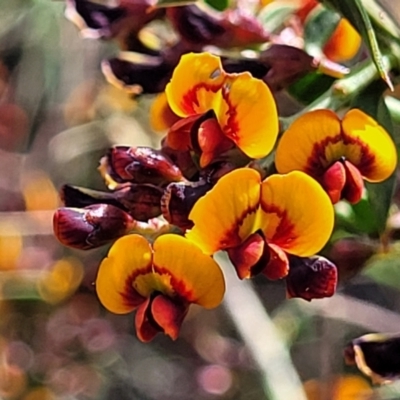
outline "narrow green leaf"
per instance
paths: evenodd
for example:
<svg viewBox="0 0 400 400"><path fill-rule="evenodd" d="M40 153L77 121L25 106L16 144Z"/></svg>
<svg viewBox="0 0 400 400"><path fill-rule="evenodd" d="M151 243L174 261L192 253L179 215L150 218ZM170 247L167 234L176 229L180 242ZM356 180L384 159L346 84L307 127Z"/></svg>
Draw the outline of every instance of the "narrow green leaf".
<svg viewBox="0 0 400 400"><path fill-rule="evenodd" d="M258 14L257 18L263 26L267 31L272 33L284 26L285 21L292 15L296 7L292 5L279 2L272 2L264 7Z"/></svg>
<svg viewBox="0 0 400 400"><path fill-rule="evenodd" d="M219 11L223 11L227 8L229 4L229 0L205 0L205 2L213 8Z"/></svg>

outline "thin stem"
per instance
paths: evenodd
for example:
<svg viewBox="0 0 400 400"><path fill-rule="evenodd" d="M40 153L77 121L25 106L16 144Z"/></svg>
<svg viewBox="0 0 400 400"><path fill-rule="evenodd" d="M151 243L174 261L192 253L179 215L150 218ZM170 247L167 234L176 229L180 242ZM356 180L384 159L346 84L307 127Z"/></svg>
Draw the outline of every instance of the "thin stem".
<svg viewBox="0 0 400 400"><path fill-rule="evenodd" d="M286 400L290 399L303 400L307 399L300 380L290 358L289 352L260 300L249 281L240 281L237 276L233 267L224 252L220 252L215 255L215 259L224 271L227 289L224 301L224 305L232 320L251 353L254 360L258 365L263 379L263 387L267 398L273 400Z"/></svg>

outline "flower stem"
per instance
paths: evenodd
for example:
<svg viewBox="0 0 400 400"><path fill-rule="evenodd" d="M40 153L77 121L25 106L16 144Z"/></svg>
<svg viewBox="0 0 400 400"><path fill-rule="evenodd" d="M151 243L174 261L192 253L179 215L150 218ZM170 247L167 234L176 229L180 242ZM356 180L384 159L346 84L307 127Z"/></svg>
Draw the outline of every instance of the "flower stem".
<svg viewBox="0 0 400 400"><path fill-rule="evenodd" d="M254 360L258 364L263 381L263 388L267 398L271 400L286 400L290 399L303 400L307 399L300 380L290 358L288 350L256 293L249 280L239 281L234 269L224 252L220 252L215 255L215 259L224 271L227 289L223 303L232 320L250 352Z"/></svg>

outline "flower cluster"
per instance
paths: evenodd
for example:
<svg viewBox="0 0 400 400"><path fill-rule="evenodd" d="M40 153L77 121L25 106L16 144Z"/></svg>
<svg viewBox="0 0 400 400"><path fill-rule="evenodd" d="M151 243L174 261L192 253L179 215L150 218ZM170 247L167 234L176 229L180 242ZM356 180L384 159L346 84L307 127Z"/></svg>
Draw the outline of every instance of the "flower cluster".
<svg viewBox="0 0 400 400"><path fill-rule="evenodd" d="M335 292L337 277L336 265L321 256L315 256L328 242L334 226L334 203L343 198L355 203L362 197L363 179L380 182L392 173L396 164L396 151L388 133L370 117L359 110L350 110L341 121L333 111L321 110L307 113L298 118L283 135L277 146L275 157L277 173L265 174L258 161L270 154L276 143L278 132L278 117L274 99L267 85L247 72L237 73L225 72L218 57L208 53L183 55L166 88L166 98L177 119L170 127L160 150L143 147L115 146L102 158L99 169L108 187L107 193L66 185L61 192L66 207L57 210L54 219L54 230L61 243L81 249L93 248L117 239L100 266L96 283L96 289L101 302L112 313L126 313L136 309L135 323L138 336L143 341L151 340L157 332L163 332L175 340L191 302L209 308L217 306L223 298L224 278L219 266L211 256L218 251L226 251L240 279L250 278L260 273L271 279L286 279L288 297L301 297L308 300L330 296Z"/></svg>
<svg viewBox="0 0 400 400"><path fill-rule="evenodd" d="M133 94L162 92L152 109L152 124L167 131L160 148L115 146L101 159L99 169L108 190L100 191L68 185L62 188L61 195L65 205L54 215L54 233L63 244L80 249L90 249L114 242L98 271L95 288L101 303L112 313L123 314L136 310L135 325L139 340L150 341L159 331L175 339L191 303L213 309L223 300L225 285L222 270L213 258L216 252L225 251L239 279L248 279L261 274L272 280L285 279L287 296L309 300L332 296L336 290L337 268L332 262L318 254L329 241L334 227L334 204L341 200L357 203L363 197L364 181L379 182L388 178L397 166L397 151L389 135L376 121L359 109L348 110L342 118L330 110L303 112L279 137L279 118L273 92L285 86L301 75L319 67L315 59L301 49L276 40L259 23L237 10L211 14L196 5L166 8L165 14L181 37L180 42L163 52L150 49L139 34L149 21L162 12L150 2L123 2L113 9L85 0L70 0L66 13L87 36L117 39L125 51L120 57L103 62L102 70L109 81ZM238 59L216 56L202 49L211 44L222 48L241 46L244 39L247 46L269 41L272 46L260 52L257 59ZM306 2L297 12L301 21L316 2ZM323 50L335 60L334 41L334 37ZM349 29L344 21L338 28L337 37ZM355 38L353 56L361 45Z"/></svg>

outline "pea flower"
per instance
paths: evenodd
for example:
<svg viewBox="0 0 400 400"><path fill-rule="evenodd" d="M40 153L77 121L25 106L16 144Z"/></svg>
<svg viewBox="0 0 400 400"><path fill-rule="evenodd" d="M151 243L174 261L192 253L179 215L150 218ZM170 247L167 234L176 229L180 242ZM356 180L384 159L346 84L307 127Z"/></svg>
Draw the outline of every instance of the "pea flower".
<svg viewBox="0 0 400 400"><path fill-rule="evenodd" d="M224 71L220 59L208 53L195 54L190 53L184 55L175 69L171 79L166 88L166 93L169 105L174 113L185 120L179 121L170 129L167 139L167 143L170 147L183 150L198 147L200 151L200 166L205 167L213 160L215 156L236 146L250 158L260 158L267 155L272 149L277 138L278 128L278 120L277 111L274 99L269 89L265 83L253 77L248 72L228 74ZM194 123L198 124L195 131L190 130Z"/></svg>
<svg viewBox="0 0 400 400"><path fill-rule="evenodd" d="M289 272L289 260L286 253L302 257L313 255L325 245L333 229L334 214L330 199L317 182L303 172L295 171L285 175L273 175L262 181L258 172L249 168L241 168L233 171L222 177L210 191L197 201L189 216L195 225L186 235L188 239L194 242L208 255L220 250L226 250L240 278L248 278L262 271L270 279L284 278Z"/></svg>
<svg viewBox="0 0 400 400"><path fill-rule="evenodd" d="M138 337L141 341L147 342L153 339L157 333L162 332L176 340L181 325L191 303L197 304L206 308L213 308L219 305L224 295L225 287L223 275L218 265L212 258L207 256L195 245L181 236L173 234L166 234L157 238L152 245L142 236L134 234L122 237L113 244L107 256L100 265L96 281L96 290L101 303L110 311L117 314L123 314L128 313L136 309L135 324Z"/></svg>
<svg viewBox="0 0 400 400"><path fill-rule="evenodd" d="M318 110L307 113L298 118L283 135L277 148L275 160L276 166L279 173L286 173L296 170L303 171L317 180L327 192L333 204L341 199L345 199L352 203L356 203L361 199L364 186L363 179L372 182L379 182L388 178L395 169L397 161L397 154L395 146L388 133L372 118L360 110L353 109L348 111L342 120L331 110Z"/></svg>

